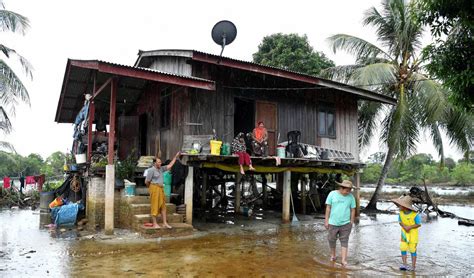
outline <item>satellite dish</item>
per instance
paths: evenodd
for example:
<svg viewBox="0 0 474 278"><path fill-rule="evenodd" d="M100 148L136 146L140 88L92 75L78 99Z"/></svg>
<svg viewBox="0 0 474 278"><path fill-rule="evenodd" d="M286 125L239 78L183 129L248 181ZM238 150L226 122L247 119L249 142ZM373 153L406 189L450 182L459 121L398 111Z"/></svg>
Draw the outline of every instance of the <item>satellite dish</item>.
<svg viewBox="0 0 474 278"><path fill-rule="evenodd" d="M236 37L237 33L237 29L235 25L231 22L227 20L222 20L214 25L214 26L211 33L212 38L216 44L223 46L220 55L221 58L225 46L231 44L234 40ZM220 63L220 58L219 61Z"/></svg>

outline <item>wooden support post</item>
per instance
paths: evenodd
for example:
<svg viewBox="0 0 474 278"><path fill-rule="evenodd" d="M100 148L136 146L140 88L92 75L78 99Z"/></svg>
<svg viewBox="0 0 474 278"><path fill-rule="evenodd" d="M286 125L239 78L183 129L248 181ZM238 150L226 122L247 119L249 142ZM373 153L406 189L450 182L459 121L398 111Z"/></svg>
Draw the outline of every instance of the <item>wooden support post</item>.
<svg viewBox="0 0 474 278"><path fill-rule="evenodd" d="M194 183L193 179L194 175L193 167L189 165L188 170L188 174L186 178L185 185L185 195L186 215L186 223L192 225L193 211L193 189Z"/></svg>
<svg viewBox="0 0 474 278"><path fill-rule="evenodd" d="M307 182L306 179L306 175L301 175L301 181L300 179L301 189L301 199L302 213L305 214L306 214L306 186Z"/></svg>
<svg viewBox="0 0 474 278"><path fill-rule="evenodd" d="M115 179L114 156L115 129L115 120L117 88L117 79L113 78L111 89L110 104L110 112L109 123L110 129L108 141L108 164L106 167L105 209L105 215L104 219L105 223L105 234L110 235L114 233L114 197Z"/></svg>
<svg viewBox="0 0 474 278"><path fill-rule="evenodd" d="M240 209L241 191L241 183L242 175L239 173L236 174L235 183L235 187L234 191L235 195L234 212L236 213L240 213Z"/></svg>
<svg viewBox="0 0 474 278"><path fill-rule="evenodd" d="M267 206L268 198L267 183L267 179L265 174L262 174L262 183L263 201L263 208L266 208Z"/></svg>
<svg viewBox="0 0 474 278"><path fill-rule="evenodd" d="M360 184L360 173L358 172L357 171L354 175L353 179L353 183L355 187L356 187L354 191L354 195L356 202L356 217L359 217L360 215L360 188L359 190Z"/></svg>
<svg viewBox="0 0 474 278"><path fill-rule="evenodd" d="M88 141L87 150L87 161L90 162L91 162L92 149L92 144L93 124L95 116L95 105L93 100L91 100L89 106L89 119L88 126L87 143Z"/></svg>
<svg viewBox="0 0 474 278"><path fill-rule="evenodd" d="M202 179L201 197L201 208L204 209L206 208L207 198L207 194L206 194L208 182L208 175L207 171L203 170Z"/></svg>
<svg viewBox="0 0 474 278"><path fill-rule="evenodd" d="M111 165L106 165L106 169L105 192L105 220L104 218L105 224L105 235L112 235L114 232L114 199L115 177L115 168L113 164Z"/></svg>
<svg viewBox="0 0 474 278"><path fill-rule="evenodd" d="M290 204L291 184L291 172L289 171L285 171L283 175L283 186L282 215L282 219L283 223L289 223L290 221Z"/></svg>

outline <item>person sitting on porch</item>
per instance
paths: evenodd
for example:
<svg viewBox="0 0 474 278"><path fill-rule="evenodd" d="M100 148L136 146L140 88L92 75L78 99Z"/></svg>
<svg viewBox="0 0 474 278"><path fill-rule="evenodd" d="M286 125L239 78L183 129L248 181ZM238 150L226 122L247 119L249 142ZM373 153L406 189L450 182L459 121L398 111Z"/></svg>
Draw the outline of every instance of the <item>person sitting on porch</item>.
<svg viewBox="0 0 474 278"><path fill-rule="evenodd" d="M243 167L244 165L248 165L249 166L249 170L254 171L255 169L253 168L251 159L249 155L246 151L246 147L244 135L241 131L234 139L232 143L232 151L233 153L238 155L239 157L240 174L245 175L245 172Z"/></svg>
<svg viewBox="0 0 474 278"><path fill-rule="evenodd" d="M268 133L264 125L263 121L259 121L254 129L252 133L252 140L253 138L252 146L252 150L255 156L266 156L267 154L268 144L267 139L268 141Z"/></svg>
<svg viewBox="0 0 474 278"><path fill-rule="evenodd" d="M163 173L170 170L173 166L180 154L180 152L178 152L173 159L169 164L165 166L161 166L162 162L160 158L153 159L154 166L146 170L146 174L145 183L148 188L150 196L151 212L151 216L154 228L161 228L157 223L157 216L161 213L163 221L163 226L170 229L172 228L167 221L167 213L166 206L165 195L163 187Z"/></svg>

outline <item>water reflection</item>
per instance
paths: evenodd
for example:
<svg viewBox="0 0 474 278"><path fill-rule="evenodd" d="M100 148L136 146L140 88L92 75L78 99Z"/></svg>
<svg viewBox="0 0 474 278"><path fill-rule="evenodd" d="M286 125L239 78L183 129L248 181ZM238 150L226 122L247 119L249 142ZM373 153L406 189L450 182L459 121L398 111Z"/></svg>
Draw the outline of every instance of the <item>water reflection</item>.
<svg viewBox="0 0 474 278"><path fill-rule="evenodd" d="M355 225L350 241L349 269L342 269L338 263L333 264L328 261L329 248L326 239L326 232L320 219L313 221L301 221L296 225L280 225L278 220L267 219L246 222L241 219L235 219L235 225L207 224L208 232L192 238L176 240L129 240L136 235L124 236L124 240L76 240L74 231L59 232L57 236L52 235L49 230L38 229L38 221L44 217L38 213L26 210L18 211L0 211L1 236L0 275L5 277L20 276L172 276L332 276L340 277L351 276L390 276L403 274L398 270L400 259L398 246L399 230L395 214L362 215L359 224ZM457 276L474 273L471 258L474 245L474 231L472 227L458 226L455 219L436 218L423 224L420 230L419 257L416 275L453 275ZM449 206L443 209L467 216L474 215L474 207Z"/></svg>

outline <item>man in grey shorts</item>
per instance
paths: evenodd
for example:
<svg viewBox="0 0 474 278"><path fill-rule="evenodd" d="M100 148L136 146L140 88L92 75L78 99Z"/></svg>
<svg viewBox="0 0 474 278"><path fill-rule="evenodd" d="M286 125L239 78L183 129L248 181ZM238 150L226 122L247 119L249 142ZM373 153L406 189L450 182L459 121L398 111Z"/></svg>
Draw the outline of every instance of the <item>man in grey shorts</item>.
<svg viewBox="0 0 474 278"><path fill-rule="evenodd" d="M348 180L345 180L341 183L336 183L340 186L338 190L331 191L326 200L325 227L328 231L328 239L331 252L331 261L336 261L336 243L338 237L341 244L341 263L344 268L347 264L348 244L349 237L355 217L355 208L356 206L355 199L351 193L353 187L352 182Z"/></svg>

